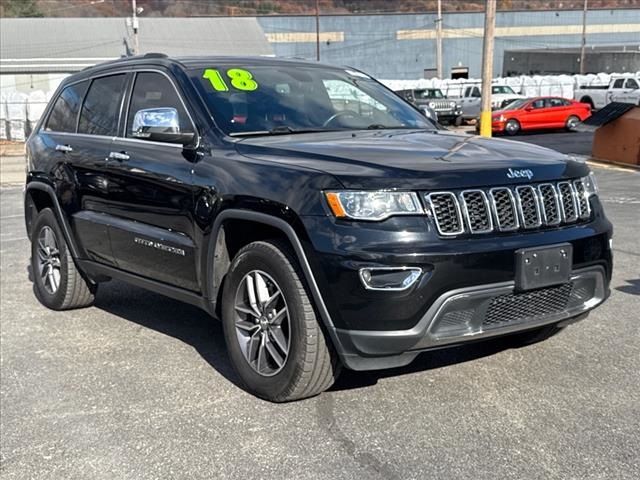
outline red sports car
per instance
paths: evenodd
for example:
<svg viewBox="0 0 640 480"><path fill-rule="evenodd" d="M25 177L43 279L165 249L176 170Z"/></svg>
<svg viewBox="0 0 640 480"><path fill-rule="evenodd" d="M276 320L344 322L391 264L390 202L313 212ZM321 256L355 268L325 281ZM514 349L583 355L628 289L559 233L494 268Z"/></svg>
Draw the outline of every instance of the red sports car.
<svg viewBox="0 0 640 480"><path fill-rule="evenodd" d="M574 100L557 97L537 97L533 98L516 100L501 110L492 112L492 131L514 135L523 130L564 128L571 130L580 122L586 120L591 114L591 108L589 104L578 102Z"/></svg>

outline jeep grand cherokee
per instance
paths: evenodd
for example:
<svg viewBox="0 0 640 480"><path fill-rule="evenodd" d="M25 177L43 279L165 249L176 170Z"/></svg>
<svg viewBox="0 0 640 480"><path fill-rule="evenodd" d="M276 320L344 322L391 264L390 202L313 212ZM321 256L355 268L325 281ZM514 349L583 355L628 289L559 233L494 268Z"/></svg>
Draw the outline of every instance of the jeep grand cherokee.
<svg viewBox="0 0 640 480"><path fill-rule="evenodd" d="M601 303L607 297L612 265L610 221L606 220L592 174L584 163L540 147L453 133L436 128L415 108L364 73L353 69L266 58L169 58L159 53L97 65L64 80L28 141L25 210L35 294L43 305L58 310L91 306L100 283L116 278L200 307L221 320L231 362L248 391L272 401L286 401L315 395L331 386L343 366L356 370L379 369L407 365L422 351L498 336L524 343L546 338Z"/></svg>

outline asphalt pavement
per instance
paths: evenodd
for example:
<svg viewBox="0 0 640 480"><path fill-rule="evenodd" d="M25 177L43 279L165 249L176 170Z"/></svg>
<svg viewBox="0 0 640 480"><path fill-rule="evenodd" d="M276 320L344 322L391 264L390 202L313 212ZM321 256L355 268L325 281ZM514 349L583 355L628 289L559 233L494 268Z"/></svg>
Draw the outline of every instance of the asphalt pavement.
<svg viewBox="0 0 640 480"><path fill-rule="evenodd" d="M215 478L270 479L640 479L640 243L640 172L595 167L607 213L615 225L615 266L611 298L588 318L544 342L520 349L506 349L497 341L423 354L407 368L367 373L346 372L331 391L305 401L277 405L258 400L240 389L227 357L220 325L198 309L115 281L101 285L94 308L64 312L49 311L37 303L27 276L29 248L23 225L20 188L0 189L0 478L5 479L211 479Z"/></svg>

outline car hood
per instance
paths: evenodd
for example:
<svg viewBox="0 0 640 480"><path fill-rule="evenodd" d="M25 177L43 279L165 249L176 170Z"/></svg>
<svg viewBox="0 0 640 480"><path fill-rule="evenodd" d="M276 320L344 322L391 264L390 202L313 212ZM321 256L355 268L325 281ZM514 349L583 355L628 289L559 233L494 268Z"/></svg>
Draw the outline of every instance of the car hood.
<svg viewBox="0 0 640 480"><path fill-rule="evenodd" d="M334 176L347 188L379 189L386 188L429 190L436 188L462 188L544 181L583 176L589 172L586 165L550 149L513 141L458 134L446 131L404 130L330 132L245 138L236 143L238 153L252 158L322 171Z"/></svg>

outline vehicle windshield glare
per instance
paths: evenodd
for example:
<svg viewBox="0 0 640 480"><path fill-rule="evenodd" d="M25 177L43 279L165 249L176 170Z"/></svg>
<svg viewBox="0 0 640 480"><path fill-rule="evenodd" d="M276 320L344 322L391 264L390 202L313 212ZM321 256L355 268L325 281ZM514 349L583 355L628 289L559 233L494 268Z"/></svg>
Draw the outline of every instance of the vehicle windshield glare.
<svg viewBox="0 0 640 480"><path fill-rule="evenodd" d="M520 99L514 101L510 103L505 107L501 110L516 110L524 107L530 100L531 99Z"/></svg>
<svg viewBox="0 0 640 480"><path fill-rule="evenodd" d="M439 89L421 89L415 91L416 95L416 98L426 99L433 98L444 98L444 96L441 90Z"/></svg>
<svg viewBox="0 0 640 480"><path fill-rule="evenodd" d="M296 133L313 131L356 130L371 128L394 128L433 129L434 125L418 111L403 101L395 94L364 74L356 71L317 66L261 65L233 65L225 64L191 69L189 73L193 82L208 106L218 126L228 135L248 135Z"/></svg>
<svg viewBox="0 0 640 480"><path fill-rule="evenodd" d="M492 94L515 94L515 93L511 87L507 86L492 86Z"/></svg>

